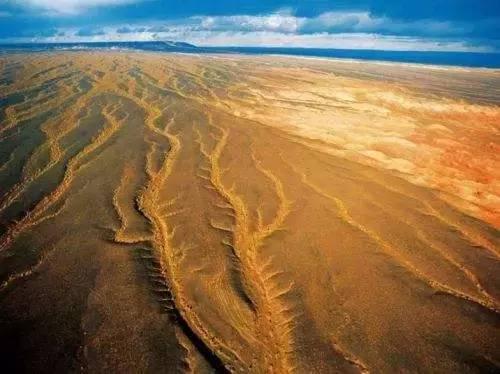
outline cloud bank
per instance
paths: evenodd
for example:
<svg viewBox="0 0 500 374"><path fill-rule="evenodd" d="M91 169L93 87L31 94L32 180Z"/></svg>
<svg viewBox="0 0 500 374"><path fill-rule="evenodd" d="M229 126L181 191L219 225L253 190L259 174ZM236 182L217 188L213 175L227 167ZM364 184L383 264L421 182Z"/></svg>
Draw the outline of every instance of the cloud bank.
<svg viewBox="0 0 500 374"><path fill-rule="evenodd" d="M403 21L385 16L375 15L367 11L328 11L312 17L296 16L290 9L283 9L270 14L248 15L194 16L165 21L160 20L103 27L76 29L64 28L52 36L39 34L34 36L34 40L52 42L170 40L187 42L202 46L250 46L361 49L431 51L467 51L482 52L494 50L491 46L465 37L472 32L471 25L460 21L444 21L429 19L410 20ZM135 0L63 0L57 3L60 12L67 14L77 13L84 8L125 4ZM52 6L48 0L26 0L22 2L49 10Z"/></svg>
<svg viewBox="0 0 500 374"><path fill-rule="evenodd" d="M259 15L255 16L245 15L210 17L193 17L194 20L199 20L199 26L207 30L230 31L270 31L275 32L309 34L321 32L336 33L346 32L365 33L373 33L397 35L448 36L461 35L471 27L464 24L426 19L411 21L400 21L373 15L366 11L333 11L323 13L315 17L310 18L293 16L287 12L280 12L269 15Z"/></svg>

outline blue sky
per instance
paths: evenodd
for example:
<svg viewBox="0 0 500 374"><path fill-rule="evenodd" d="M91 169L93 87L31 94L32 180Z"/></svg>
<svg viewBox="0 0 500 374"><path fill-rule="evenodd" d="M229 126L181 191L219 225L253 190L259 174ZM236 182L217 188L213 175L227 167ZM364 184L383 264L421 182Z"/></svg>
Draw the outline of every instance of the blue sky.
<svg viewBox="0 0 500 374"><path fill-rule="evenodd" d="M141 40L164 40L185 41L198 45L229 46L279 46L399 50L464 51L500 51L500 0L421 0L415 1L391 0L210 0L0 0L0 42L27 42L32 41L55 42L78 41Z"/></svg>

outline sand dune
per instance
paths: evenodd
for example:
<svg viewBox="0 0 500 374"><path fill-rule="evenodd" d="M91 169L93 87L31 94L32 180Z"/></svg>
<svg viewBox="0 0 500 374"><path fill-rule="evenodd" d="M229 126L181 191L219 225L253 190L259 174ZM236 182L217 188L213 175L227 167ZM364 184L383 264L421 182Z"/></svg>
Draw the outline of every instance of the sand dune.
<svg viewBox="0 0 500 374"><path fill-rule="evenodd" d="M7 371L54 372L263 372L267 373L352 372L494 372L500 370L500 251L498 229L500 225L500 144L500 72L493 70L436 69L411 66L272 57L171 55L126 52L70 52L0 56L0 332L2 364Z"/></svg>

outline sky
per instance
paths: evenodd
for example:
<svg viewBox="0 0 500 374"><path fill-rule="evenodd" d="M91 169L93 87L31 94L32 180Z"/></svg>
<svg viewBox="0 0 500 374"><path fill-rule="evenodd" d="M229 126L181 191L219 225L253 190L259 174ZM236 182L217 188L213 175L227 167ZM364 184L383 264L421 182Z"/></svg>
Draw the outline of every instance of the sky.
<svg viewBox="0 0 500 374"><path fill-rule="evenodd" d="M0 43L25 42L68 42L166 40L187 42L200 46L259 46L430 51L500 52L500 0L421 0L415 1L393 0L163 0L0 0Z"/></svg>

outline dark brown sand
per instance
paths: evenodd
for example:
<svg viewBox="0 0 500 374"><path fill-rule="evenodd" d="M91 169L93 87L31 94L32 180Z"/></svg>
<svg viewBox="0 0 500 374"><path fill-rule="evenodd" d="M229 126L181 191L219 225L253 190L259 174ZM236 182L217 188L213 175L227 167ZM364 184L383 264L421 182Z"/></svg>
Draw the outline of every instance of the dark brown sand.
<svg viewBox="0 0 500 374"><path fill-rule="evenodd" d="M0 357L1 371L38 373L249 372L267 373L398 372L498 372L500 368L500 176L500 72L493 70L472 70L270 57L169 55L136 53L86 52L1 56L0 63Z"/></svg>

